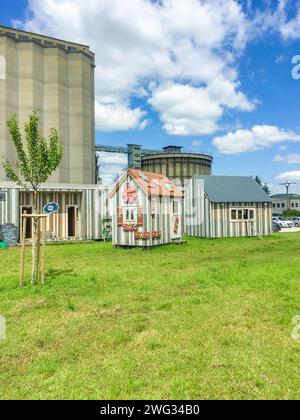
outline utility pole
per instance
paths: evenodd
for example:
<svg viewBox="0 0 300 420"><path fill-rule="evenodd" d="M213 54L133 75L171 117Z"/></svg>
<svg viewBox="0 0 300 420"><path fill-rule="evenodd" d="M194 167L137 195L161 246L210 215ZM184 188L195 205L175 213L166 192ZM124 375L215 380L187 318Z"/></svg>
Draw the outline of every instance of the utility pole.
<svg viewBox="0 0 300 420"><path fill-rule="evenodd" d="M287 211L291 210L290 209L290 203L289 194L290 188L292 185L296 185L296 182L289 181L284 183L282 183L278 185L283 186L286 188L287 202Z"/></svg>

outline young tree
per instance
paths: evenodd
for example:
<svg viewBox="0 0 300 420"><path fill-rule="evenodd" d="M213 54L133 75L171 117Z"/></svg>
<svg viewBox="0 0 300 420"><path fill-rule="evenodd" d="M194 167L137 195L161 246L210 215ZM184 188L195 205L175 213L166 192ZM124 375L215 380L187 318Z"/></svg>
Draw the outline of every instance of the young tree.
<svg viewBox="0 0 300 420"><path fill-rule="evenodd" d="M271 195L271 192L269 187L267 183L263 183L260 177L256 175L255 180L258 184L263 190L264 191L265 191L267 195Z"/></svg>
<svg viewBox="0 0 300 420"><path fill-rule="evenodd" d="M27 123L25 125L25 140L23 140L17 121L16 116L13 116L7 123L9 131L17 153L18 159L14 166L11 162L6 161L3 165L6 175L10 180L25 188L29 187L33 190L34 198L34 206L33 210L34 214L38 214L41 210L38 205L41 184L46 182L54 171L59 167L63 156L63 147L59 142L57 130L53 128L50 132L48 139L42 137L39 130L39 120L36 112L32 112ZM33 229L32 254L32 274L31 279L33 284L38 280L39 276L38 268L39 264L36 248L39 247L40 234L39 218L34 218Z"/></svg>

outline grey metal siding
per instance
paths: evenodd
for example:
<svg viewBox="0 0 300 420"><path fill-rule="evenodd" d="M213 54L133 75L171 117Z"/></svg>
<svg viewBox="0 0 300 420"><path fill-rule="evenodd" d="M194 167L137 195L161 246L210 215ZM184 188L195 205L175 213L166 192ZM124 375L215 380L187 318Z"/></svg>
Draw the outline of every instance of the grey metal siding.
<svg viewBox="0 0 300 420"><path fill-rule="evenodd" d="M47 229L53 239L63 240L68 239L67 234L67 223L66 206L70 205L78 206L79 210L79 218L77 239L88 240L98 240L102 239L102 233L101 222L102 218L109 215L108 198L108 194L109 190L105 188L77 189L75 185L74 188L65 189L61 186L56 188L50 186L48 191L46 187L43 187L39 205L41 209L48 201L55 201L59 202L61 209L59 213L55 215L51 215L47 222ZM33 206L33 193L16 187L0 187L0 192L6 192L7 196L6 201L0 203L0 224L9 223L13 223L20 228L20 214L21 206Z"/></svg>
<svg viewBox="0 0 300 420"><path fill-rule="evenodd" d="M113 237L113 244L117 246L132 247L149 247L166 244L170 244L175 238L182 239L182 220L179 229L178 235L173 235L171 226L175 217L172 212L172 208L174 199L167 197L154 197L150 198L141 188L135 180L128 176L126 180L127 184L134 187L137 192L137 198L135 204L133 205L141 207L143 211L143 225L139 228L144 232L161 231L161 236L158 240L151 237L147 240L143 239L135 239L135 232L124 232L122 226L118 226L117 209L124 206L122 195L122 184L111 198L111 208L113 223L112 231ZM156 213L154 217L151 213L151 199L156 200ZM179 213L181 218L182 212L182 198L177 199L179 207Z"/></svg>
<svg viewBox="0 0 300 420"><path fill-rule="evenodd" d="M272 207L270 203L254 203L254 206L249 206L255 210L255 219L253 222L243 221L237 221L233 222L231 219L231 209L233 208L230 203L213 203L209 200L204 191L203 185L194 178L189 183L186 190L184 203L185 211L185 234L191 237L214 238L239 237L254 236L258 235L265 236L271 235L273 231L272 226Z"/></svg>
<svg viewBox="0 0 300 420"><path fill-rule="evenodd" d="M18 211L19 205L19 191L16 189L0 188L0 192L2 192L6 194L6 200L4 201L0 201L0 224L11 223L17 225L18 225L18 218L19 218L18 214L19 210Z"/></svg>

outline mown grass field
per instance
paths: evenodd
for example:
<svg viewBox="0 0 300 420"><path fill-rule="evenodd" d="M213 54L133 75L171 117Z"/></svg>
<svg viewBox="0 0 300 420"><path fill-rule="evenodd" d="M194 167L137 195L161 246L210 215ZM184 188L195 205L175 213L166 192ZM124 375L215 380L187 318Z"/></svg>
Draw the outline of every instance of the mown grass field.
<svg viewBox="0 0 300 420"><path fill-rule="evenodd" d="M292 318L300 313L300 233L276 235L263 241L257 239L209 240L190 239L184 247L173 246L158 248L151 251L135 250L115 250L108 244L97 243L47 246L48 270L46 286L18 288L19 249L0 251L0 312L7 320L7 340L0 342L0 399L221 399L300 399L300 343L291 340ZM28 249L28 272L30 267L30 250Z"/></svg>

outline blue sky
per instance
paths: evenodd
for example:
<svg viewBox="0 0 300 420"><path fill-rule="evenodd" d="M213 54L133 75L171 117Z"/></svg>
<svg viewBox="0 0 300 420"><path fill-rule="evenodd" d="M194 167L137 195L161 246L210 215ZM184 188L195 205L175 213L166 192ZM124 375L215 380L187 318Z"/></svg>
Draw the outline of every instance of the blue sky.
<svg viewBox="0 0 300 420"><path fill-rule="evenodd" d="M292 58L300 53L300 2L288 0L258 1L208 0L201 3L197 0L167 0L160 3L140 0L129 0L121 6L116 0L99 0L96 6L94 0L52 0L12 1L2 4L0 23L89 44L97 54L96 97L97 144L118 145L136 143L148 148L159 148L169 144L184 146L187 151L208 152L214 156L214 173L228 175L259 175L270 184L274 193L280 190L278 183L288 179L299 181L294 191L300 192L300 124L299 113L300 81L292 78ZM115 158L112 166L106 158L104 174L107 180L124 166L123 157Z"/></svg>

